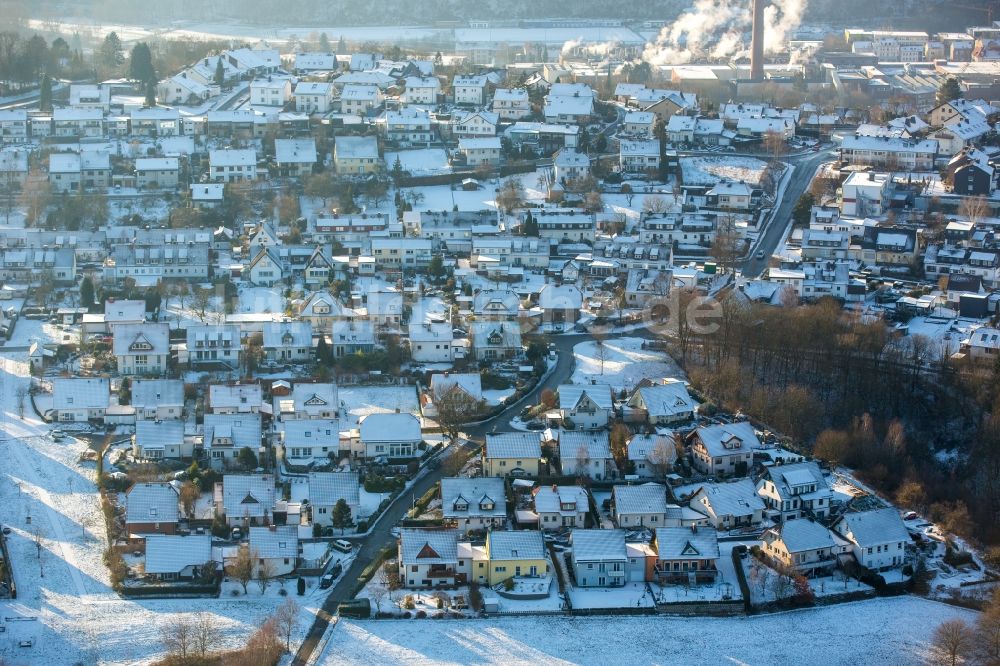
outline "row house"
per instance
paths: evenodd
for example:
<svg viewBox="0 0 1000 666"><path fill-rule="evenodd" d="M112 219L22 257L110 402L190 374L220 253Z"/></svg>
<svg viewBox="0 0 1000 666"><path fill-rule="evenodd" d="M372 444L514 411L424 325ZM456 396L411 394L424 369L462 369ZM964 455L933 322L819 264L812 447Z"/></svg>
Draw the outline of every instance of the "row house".
<svg viewBox="0 0 1000 666"><path fill-rule="evenodd" d="M110 154L103 151L93 151L85 150L78 153L52 153L49 157L49 182L55 192L59 193L80 191L86 189L101 189L108 188L111 183L111 171Z"/></svg>
<svg viewBox="0 0 1000 666"><path fill-rule="evenodd" d="M54 136L61 137L84 138L98 138L105 136L105 124L104 113L101 109L93 108L76 108L68 107L55 109L52 113L52 132Z"/></svg>
<svg viewBox="0 0 1000 666"><path fill-rule="evenodd" d="M868 166L909 171L933 171L938 151L938 142L932 139L917 140L889 137L873 137L848 135L844 137L839 150L840 161L857 166Z"/></svg>
<svg viewBox="0 0 1000 666"><path fill-rule="evenodd" d="M131 242L113 245L110 256L104 261L103 272L103 279L108 282L117 282L130 278L140 281L153 283L161 279L207 279L210 274L209 256L210 252L207 242L197 243L193 242L189 245L171 244L154 244Z"/></svg>

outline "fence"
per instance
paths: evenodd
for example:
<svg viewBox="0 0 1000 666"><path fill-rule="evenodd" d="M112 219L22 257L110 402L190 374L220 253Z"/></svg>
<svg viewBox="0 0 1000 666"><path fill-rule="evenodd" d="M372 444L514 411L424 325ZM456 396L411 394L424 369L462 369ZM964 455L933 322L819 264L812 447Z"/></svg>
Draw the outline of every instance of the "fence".
<svg viewBox="0 0 1000 666"><path fill-rule="evenodd" d="M0 554L2 554L2 569L0 569L0 574L2 574L2 582L7 583L10 599L17 599L17 590L12 568L12 561L9 554L6 541L6 537L0 531Z"/></svg>

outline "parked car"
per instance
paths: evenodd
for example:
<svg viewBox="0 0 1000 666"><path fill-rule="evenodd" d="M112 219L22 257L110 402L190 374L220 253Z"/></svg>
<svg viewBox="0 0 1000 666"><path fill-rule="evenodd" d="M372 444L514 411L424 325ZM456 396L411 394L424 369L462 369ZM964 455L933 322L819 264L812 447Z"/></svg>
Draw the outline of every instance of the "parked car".
<svg viewBox="0 0 1000 666"><path fill-rule="evenodd" d="M319 587L322 589L326 589L332 586L334 581L335 577L332 572L325 575L321 578Z"/></svg>
<svg viewBox="0 0 1000 666"><path fill-rule="evenodd" d="M242 539L242 529L239 527L234 527L231 532L231 539L235 541Z"/></svg>
<svg viewBox="0 0 1000 666"><path fill-rule="evenodd" d="M342 539L338 539L332 543L332 547L337 550L346 553L350 553L353 549L353 544L346 540Z"/></svg>

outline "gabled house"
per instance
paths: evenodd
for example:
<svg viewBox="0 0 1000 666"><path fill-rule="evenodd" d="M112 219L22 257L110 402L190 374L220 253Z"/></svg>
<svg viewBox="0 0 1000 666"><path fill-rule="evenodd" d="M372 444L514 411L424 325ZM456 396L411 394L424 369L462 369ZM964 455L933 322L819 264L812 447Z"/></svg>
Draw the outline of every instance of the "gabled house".
<svg viewBox="0 0 1000 666"><path fill-rule="evenodd" d="M204 575L203 568L216 566L212 561L212 535L193 534L185 536L158 534L151 534L146 537L144 572L160 580L188 580L200 578Z"/></svg>
<svg viewBox="0 0 1000 666"><path fill-rule="evenodd" d="M550 572L550 565L546 555L545 544L541 533L533 531L490 531L486 538L486 556L489 568L488 584L492 586L501 584L513 577L542 577Z"/></svg>
<svg viewBox="0 0 1000 666"><path fill-rule="evenodd" d="M263 349L266 360L278 363L300 363L312 360L313 353L312 338L312 326L307 322L289 321L287 322L270 322L265 324L263 330Z"/></svg>
<svg viewBox="0 0 1000 666"><path fill-rule="evenodd" d="M269 247L259 249L242 273L249 283L256 286L272 286L282 280L285 276L285 271L283 263L275 250Z"/></svg>
<svg viewBox="0 0 1000 666"><path fill-rule="evenodd" d="M178 459L184 457L190 457L193 452L193 444L187 444L184 431L184 422L176 420L159 421L145 420L136 422L135 431L132 440L132 453L135 458L142 460Z"/></svg>
<svg viewBox="0 0 1000 666"><path fill-rule="evenodd" d="M383 457L391 459L407 459L419 456L422 440L420 420L412 414L396 413L373 413L363 417L359 425L360 442L368 459Z"/></svg>
<svg viewBox="0 0 1000 666"><path fill-rule="evenodd" d="M559 486L553 485L537 487L533 490L534 510L537 516L537 525L540 530L558 530L564 528L586 528L586 516L590 512L589 495L586 489L579 486Z"/></svg>
<svg viewBox="0 0 1000 666"><path fill-rule="evenodd" d="M316 291L309 295L299 310L298 318L311 324L315 331L329 330L333 323L343 318L344 314L344 307L337 298L328 292L324 291ZM306 270L307 280L310 270L307 266Z"/></svg>
<svg viewBox="0 0 1000 666"><path fill-rule="evenodd" d="M583 304L583 296L579 288L572 284L557 285L546 284L539 293L538 304L542 311L542 318L544 322L557 324L561 323L572 324L578 320Z"/></svg>
<svg viewBox="0 0 1000 666"><path fill-rule="evenodd" d="M566 384L558 386L559 409L564 427L571 425L574 429L587 430L594 430L606 427L613 411L613 402L610 385L604 384L578 385L572 384Z"/></svg>
<svg viewBox="0 0 1000 666"><path fill-rule="evenodd" d="M249 528L248 547L257 557L256 568L268 562L270 572L272 576L284 576L293 572L297 566L299 555L299 546L298 531L296 526L270 526L253 526Z"/></svg>
<svg viewBox="0 0 1000 666"><path fill-rule="evenodd" d="M699 427L690 438L693 465L699 472L712 476L744 476L748 474L753 461L753 449L762 448L751 423L742 422Z"/></svg>
<svg viewBox="0 0 1000 666"><path fill-rule="evenodd" d="M639 387L628 400L623 410L624 421L631 422L646 423L652 426L670 425L692 420L697 405L688 391L684 382L668 378L663 383Z"/></svg>
<svg viewBox="0 0 1000 666"><path fill-rule="evenodd" d="M865 511L844 513L832 526L832 530L850 543L850 549L859 564L871 570L880 571L900 567L905 563L907 544L911 543L910 536L897 510L891 507Z"/></svg>
<svg viewBox="0 0 1000 666"><path fill-rule="evenodd" d="M126 493L126 502L125 525L129 535L164 534L175 534L179 518L179 499L177 490L169 483L144 482L134 484Z"/></svg>
<svg viewBox="0 0 1000 666"><path fill-rule="evenodd" d="M340 414L339 392L336 384L328 382L297 382L292 388L289 395L275 397L275 413L282 421L308 419L337 419Z"/></svg>
<svg viewBox="0 0 1000 666"><path fill-rule="evenodd" d="M121 324L115 327L113 335L113 353L117 361L118 371L124 375L161 375L166 372L168 360L170 356L169 341L169 326L165 323L144 323L142 324Z"/></svg>
<svg viewBox="0 0 1000 666"><path fill-rule="evenodd" d="M718 572L716 563L720 557L717 533L713 527L669 527L659 528L654 531L654 538L651 544L656 553L653 571L653 577L661 583L686 583L691 584L714 583Z"/></svg>
<svg viewBox="0 0 1000 666"><path fill-rule="evenodd" d="M636 434L627 442L627 450L628 458L633 467L630 471L641 479L661 479L672 470L677 458L677 450L674 437L662 434Z"/></svg>
<svg viewBox="0 0 1000 666"><path fill-rule="evenodd" d="M335 88L332 83L324 82L308 82L302 81L295 85L293 96L296 111L303 113L315 114L313 113L324 114L330 112L335 95Z"/></svg>
<svg viewBox="0 0 1000 666"><path fill-rule="evenodd" d="M515 321L518 317L520 301L516 293L509 290L494 290L488 289L477 292L473 298L473 313L478 321Z"/></svg>
<svg viewBox="0 0 1000 666"><path fill-rule="evenodd" d="M209 151L209 174L211 181L219 183L230 183L256 180L258 176L257 171L257 157L255 149L221 149Z"/></svg>
<svg viewBox="0 0 1000 666"><path fill-rule="evenodd" d="M585 476L597 481L616 478L617 470L610 449L608 433L560 431L551 435L558 443L559 456L563 475Z"/></svg>
<svg viewBox="0 0 1000 666"><path fill-rule="evenodd" d="M360 503L360 486L357 473L350 471L339 471L335 472L312 472L308 474L309 497L313 523L325 526L332 525L333 509L339 500L343 499L351 511L352 518L355 522L359 519Z"/></svg>
<svg viewBox="0 0 1000 666"><path fill-rule="evenodd" d="M442 513L445 521L454 521L461 534L504 527L507 519L507 502L505 493L504 482L501 478L489 477L467 478L463 477L441 478Z"/></svg>
<svg viewBox="0 0 1000 666"><path fill-rule="evenodd" d="M224 516L230 527L240 526L244 528L255 525L269 525L273 516L275 501L275 478L270 475L246 475L226 474L221 483L217 483L215 488L216 512Z"/></svg>
<svg viewBox="0 0 1000 666"><path fill-rule="evenodd" d="M423 588L448 587L464 583L467 579L467 573L459 573L458 543L459 533L457 529L449 528L405 528L400 531L397 552L400 580L405 587L410 589Z"/></svg>
<svg viewBox="0 0 1000 666"><path fill-rule="evenodd" d="M493 112L497 113L501 119L515 121L531 115L531 105L528 92L525 88L499 88L494 91L492 106Z"/></svg>
<svg viewBox="0 0 1000 666"><path fill-rule="evenodd" d="M86 422L90 420L103 420L110 403L109 380L105 378L53 378L52 383L53 409L52 420L59 422Z"/></svg>
<svg viewBox="0 0 1000 666"><path fill-rule="evenodd" d="M839 555L850 551L850 544L837 536L821 524L808 519L788 521L765 531L761 538L761 548L765 555L804 574L824 573L834 568Z"/></svg>
<svg viewBox="0 0 1000 666"><path fill-rule="evenodd" d="M300 178L310 175L318 160L315 139L275 139L275 163L277 167L277 176L285 178Z"/></svg>
<svg viewBox="0 0 1000 666"><path fill-rule="evenodd" d="M414 362L423 363L450 363L454 361L453 338L451 322L427 323L410 323L408 328L411 358Z"/></svg>
<svg viewBox="0 0 1000 666"><path fill-rule="evenodd" d="M184 401L184 386L182 380L150 380L136 379L131 386L131 404L135 409L135 417L137 421L146 420L168 420L181 419L183 415Z"/></svg>
<svg viewBox="0 0 1000 666"><path fill-rule="evenodd" d="M505 433L490 433L486 435L486 441L483 451L483 474L490 477L513 476L525 476L534 477L539 475L539 460L541 456L541 443L539 434L534 432L509 432Z"/></svg>
<svg viewBox="0 0 1000 666"><path fill-rule="evenodd" d="M571 557L576 586L581 587L620 587L626 583L626 567L628 560L625 541L625 531L618 529L573 529L570 535L572 550Z"/></svg>
<svg viewBox="0 0 1000 666"><path fill-rule="evenodd" d="M296 419L283 421L280 425L279 433L283 459L288 463L296 465L309 465L315 462L328 463L336 459L340 450L340 424L338 419Z"/></svg>
<svg viewBox="0 0 1000 666"><path fill-rule="evenodd" d="M240 450L246 447L257 455L261 445L261 418L259 414L206 414L204 418L202 448L204 455L209 461L213 468L223 468L235 462Z"/></svg>
<svg viewBox="0 0 1000 666"><path fill-rule="evenodd" d="M811 516L821 519L829 515L834 495L824 474L816 462L801 462L767 467L764 475L756 483L757 491L767 505L767 515L778 523Z"/></svg>
<svg viewBox="0 0 1000 666"><path fill-rule="evenodd" d="M514 358L520 355L522 351L521 334L520 328L516 323L504 322L476 321L471 326L472 344L476 360L481 361L491 361Z"/></svg>
<svg viewBox="0 0 1000 666"><path fill-rule="evenodd" d="M655 483L648 483L640 485L615 485L612 490L612 504L614 508L614 519L619 528L632 529L637 527L656 528L665 526L667 511L666 490L665 486Z"/></svg>
<svg viewBox="0 0 1000 666"><path fill-rule="evenodd" d="M690 496L689 503L690 507L706 515L717 529L727 531L733 529L758 527L763 521L765 516L765 505L761 497L757 494L755 485L748 479L740 479L735 481L703 484Z"/></svg>

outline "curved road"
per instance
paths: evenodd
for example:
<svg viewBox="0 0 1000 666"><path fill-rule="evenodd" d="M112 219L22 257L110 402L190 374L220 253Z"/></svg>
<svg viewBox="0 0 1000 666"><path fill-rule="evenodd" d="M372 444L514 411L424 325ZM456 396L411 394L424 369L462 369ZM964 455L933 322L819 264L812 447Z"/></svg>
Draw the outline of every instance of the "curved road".
<svg viewBox="0 0 1000 666"><path fill-rule="evenodd" d="M383 548L395 542L390 530L401 521L411 506L412 498L420 497L433 487L445 473L441 468L433 470L426 469L409 491L400 494L380 517L369 534L356 542L357 553L353 561L330 591L292 662L293 666L303 666L307 664L341 602L352 598L356 582L365 568L374 560ZM528 394L496 416L465 430L467 436L474 439L480 439L494 429L501 431L507 428L514 417L518 415L525 404L537 404L541 391L567 382L575 365L573 348L576 344L591 339L590 334L556 334L549 338L558 352L556 367ZM629 332L622 336L642 336L643 332Z"/></svg>

